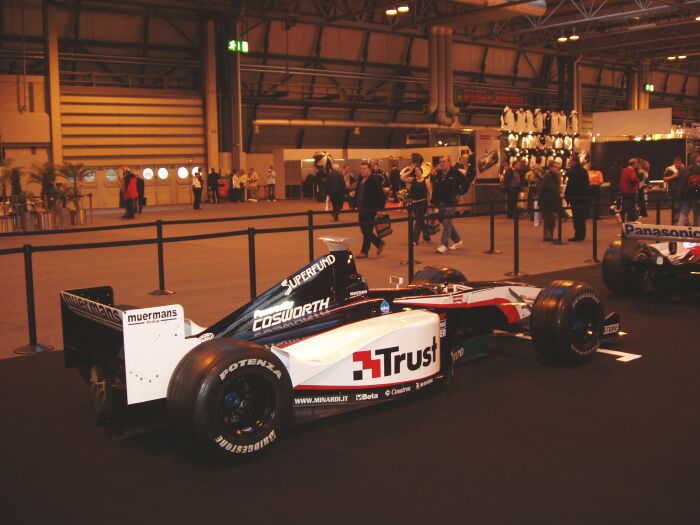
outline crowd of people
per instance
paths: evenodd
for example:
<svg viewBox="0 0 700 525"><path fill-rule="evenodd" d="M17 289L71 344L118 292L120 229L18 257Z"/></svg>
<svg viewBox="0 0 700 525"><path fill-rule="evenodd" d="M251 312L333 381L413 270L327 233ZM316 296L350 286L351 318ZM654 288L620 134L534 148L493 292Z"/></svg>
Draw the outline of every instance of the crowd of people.
<svg viewBox="0 0 700 525"><path fill-rule="evenodd" d="M558 160L550 160L544 168L537 163L532 167L521 161L517 161L512 165L505 163L501 173L503 189L506 195L506 214L510 219L517 213L519 204L526 200L528 213L533 218L535 210L541 214L543 225L543 241L553 241L557 215L561 214L565 203L570 207L574 231L573 237L569 238L569 242L580 242L586 239L586 222L589 218L593 203L605 207L610 204L611 213L616 213L620 221L634 222L648 215L646 189L649 184L650 163L643 158L630 158L625 166L620 159L616 159L613 165L603 172L594 165L590 170L584 169L579 156L573 155L565 167ZM687 168L679 157L665 170L663 179L673 204L673 224L683 226L689 224L689 214L693 212L693 225L699 225L700 217L700 155L696 155ZM600 187L606 180L611 185L611 203L599 202Z"/></svg>
<svg viewBox="0 0 700 525"><path fill-rule="evenodd" d="M276 181L276 173L273 166L269 166L266 174L262 178L252 166L249 170L239 169L232 169L223 177L212 166L206 180L208 203L220 203L222 199L222 191L229 202L256 202L260 200L275 201ZM195 189L195 178L198 180L201 189L205 183L200 171L193 176L193 190L195 194L195 200L197 200L197 193ZM195 209L199 209L199 205L195 204Z"/></svg>

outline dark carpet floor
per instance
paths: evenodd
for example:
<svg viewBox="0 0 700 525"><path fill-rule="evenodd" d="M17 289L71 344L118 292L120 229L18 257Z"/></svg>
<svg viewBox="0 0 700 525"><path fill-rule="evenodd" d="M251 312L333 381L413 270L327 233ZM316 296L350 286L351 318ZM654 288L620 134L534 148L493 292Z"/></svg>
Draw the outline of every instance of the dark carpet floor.
<svg viewBox="0 0 700 525"><path fill-rule="evenodd" d="M458 368L453 384L391 404L296 428L264 455L236 465L219 465L165 429L121 440L94 426L89 392L74 370L63 370L61 352L0 361L0 516L3 523L306 523L537 523L700 523L700 383L699 302L614 297L603 288L598 265L525 279L542 285L559 276L587 281L600 291L607 309L620 311L627 334L613 349L644 355L641 359L621 364L613 356L600 354L584 367L562 368L544 363L527 341L495 340L491 357Z"/></svg>

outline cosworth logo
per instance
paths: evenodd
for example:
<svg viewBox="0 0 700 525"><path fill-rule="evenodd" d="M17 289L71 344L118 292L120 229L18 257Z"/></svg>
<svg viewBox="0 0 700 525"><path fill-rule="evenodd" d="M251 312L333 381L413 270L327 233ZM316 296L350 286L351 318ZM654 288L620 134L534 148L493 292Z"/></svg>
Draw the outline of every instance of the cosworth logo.
<svg viewBox="0 0 700 525"><path fill-rule="evenodd" d="M257 331L268 328L319 312L328 309L330 302L330 297L325 299L321 299L302 305L295 307L293 301L285 301L281 307L273 307L269 309L256 311L254 315L253 331Z"/></svg>
<svg viewBox="0 0 700 525"><path fill-rule="evenodd" d="M435 362L437 357L437 340L433 337L432 345L415 351L402 352L398 346L374 350L366 350L355 352L352 360L361 364L361 369L353 371L353 381L361 381L365 379L365 372L369 372L370 378L374 379L399 374L404 370L415 371L429 366Z"/></svg>
<svg viewBox="0 0 700 525"><path fill-rule="evenodd" d="M289 279L285 279L281 282L281 286L286 287L285 295L289 295L293 289L297 287L302 283L308 280L331 265L335 262L335 255L330 254L321 258L317 261L303 270L298 274Z"/></svg>

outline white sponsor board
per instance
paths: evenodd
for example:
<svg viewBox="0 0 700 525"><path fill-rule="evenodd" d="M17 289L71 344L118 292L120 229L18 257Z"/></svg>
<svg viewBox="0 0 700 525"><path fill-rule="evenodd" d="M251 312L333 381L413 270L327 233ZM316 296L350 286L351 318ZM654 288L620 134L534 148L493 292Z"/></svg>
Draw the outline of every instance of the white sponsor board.
<svg viewBox="0 0 700 525"><path fill-rule="evenodd" d="M654 225L628 222L622 224L622 233L625 238L634 239L668 240L673 241L691 241L700 243L700 227L665 225Z"/></svg>
<svg viewBox="0 0 700 525"><path fill-rule="evenodd" d="M128 310L123 313L124 354L127 386L127 400L129 404L138 403L166 397L168 384L175 367L185 354L201 342L198 338L187 338L185 318L182 305L169 305L159 307Z"/></svg>

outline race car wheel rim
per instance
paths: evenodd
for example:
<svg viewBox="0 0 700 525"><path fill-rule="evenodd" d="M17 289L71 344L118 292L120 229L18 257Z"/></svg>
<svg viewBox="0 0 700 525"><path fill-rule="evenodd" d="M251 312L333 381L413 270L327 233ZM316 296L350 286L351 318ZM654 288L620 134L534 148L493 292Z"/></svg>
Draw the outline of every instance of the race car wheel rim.
<svg viewBox="0 0 700 525"><path fill-rule="evenodd" d="M578 351L585 351L597 342L601 324L598 313L598 304L594 301L590 300L586 300L578 303L573 310L571 330L572 336L572 344Z"/></svg>
<svg viewBox="0 0 700 525"><path fill-rule="evenodd" d="M223 425L235 436L240 437L252 436L269 426L274 417L276 402L276 396L273 387L267 379L261 375L255 374L245 374L234 379L223 392L220 407L220 414Z"/></svg>

